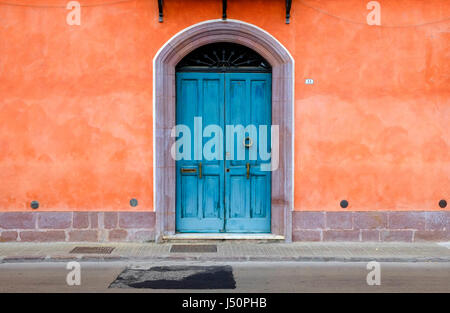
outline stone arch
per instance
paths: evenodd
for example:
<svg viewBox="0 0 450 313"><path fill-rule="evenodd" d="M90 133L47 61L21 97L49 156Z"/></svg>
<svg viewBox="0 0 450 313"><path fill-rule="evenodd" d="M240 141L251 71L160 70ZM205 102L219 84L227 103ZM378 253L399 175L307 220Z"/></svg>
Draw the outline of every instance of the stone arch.
<svg viewBox="0 0 450 313"><path fill-rule="evenodd" d="M176 100L175 87L175 65L188 53L201 46L215 42L232 42L244 45L256 51L272 65L272 123L279 126L279 168L272 173L272 198L271 202L272 234L283 236L286 241L291 241L292 231L294 148L293 132L294 128L293 120L294 90L294 60L285 47L271 35L262 29L250 24L234 20L212 20L193 25L181 31L174 36L158 51L153 61L153 124L154 196L154 207L156 215L156 223L155 228L157 240L175 233L175 201L176 197L175 176L175 163L170 154L170 148L175 141L170 135L171 130L175 125Z"/></svg>

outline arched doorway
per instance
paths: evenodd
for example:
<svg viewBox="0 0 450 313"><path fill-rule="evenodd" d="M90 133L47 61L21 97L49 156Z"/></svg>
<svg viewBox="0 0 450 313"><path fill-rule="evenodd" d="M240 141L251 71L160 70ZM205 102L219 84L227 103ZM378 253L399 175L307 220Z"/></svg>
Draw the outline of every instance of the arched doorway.
<svg viewBox="0 0 450 313"><path fill-rule="evenodd" d="M170 150L176 140L170 134L176 123L176 65L187 55L199 47L218 42L239 44L249 48L257 53L272 66L272 100L271 107L272 124L279 126L279 163L277 169L271 173L270 223L270 233L276 235L283 236L286 241L290 241L292 233L293 185L293 118L294 62L288 51L272 36L263 30L250 24L232 20L215 20L196 24L180 32L170 39L159 51L154 59L154 87L153 91L154 105L154 204L156 215L156 239L176 233L176 162L171 156Z"/></svg>
<svg viewBox="0 0 450 313"><path fill-rule="evenodd" d="M225 42L218 42L202 46L189 53L176 65L176 134L177 138L175 151L176 167L176 232L213 233L270 233L271 193L271 171L266 170L271 163L271 108L272 104L271 91L271 66L263 57L253 50L240 44Z"/></svg>

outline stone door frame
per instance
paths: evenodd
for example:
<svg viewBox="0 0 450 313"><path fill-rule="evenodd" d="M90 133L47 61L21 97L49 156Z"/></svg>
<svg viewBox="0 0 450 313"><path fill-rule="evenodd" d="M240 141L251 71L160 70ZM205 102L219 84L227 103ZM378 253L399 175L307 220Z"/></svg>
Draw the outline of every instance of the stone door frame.
<svg viewBox="0 0 450 313"><path fill-rule="evenodd" d="M271 221L271 234L283 236L288 243L292 240L292 220L294 185L293 173L294 169L294 60L288 51L280 42L267 32L260 28L244 22L235 20L210 20L189 27L181 31L171 38L156 54L153 61L153 124L154 208L156 215L156 222L155 229L157 241L166 235L175 235L176 184L175 161L171 156L170 149L175 140L171 136L171 131L175 124L176 100L175 73L175 65L190 52L199 47L214 42L228 42L237 43L248 47L256 51L272 65L272 123L279 126L279 168L272 172Z"/></svg>

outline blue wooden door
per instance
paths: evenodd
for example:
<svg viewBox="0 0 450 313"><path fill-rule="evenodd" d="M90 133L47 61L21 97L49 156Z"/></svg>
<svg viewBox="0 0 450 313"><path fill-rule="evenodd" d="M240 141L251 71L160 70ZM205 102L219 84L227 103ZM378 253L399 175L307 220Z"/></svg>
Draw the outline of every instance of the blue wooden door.
<svg viewBox="0 0 450 313"><path fill-rule="evenodd" d="M271 181L270 172L260 170L262 161L258 152L259 125L268 125L268 139L270 143L271 107L271 75L260 73L184 73L177 73L177 98L176 125L186 131L177 133L177 143L183 135L189 137L190 148L185 145L177 147L176 176L176 231L181 232L270 232L270 209ZM211 149L212 136L221 141L222 146ZM211 132L210 125L220 126L221 134ZM204 154L208 151L216 152L212 157ZM253 126L257 133L251 132ZM244 131L239 132L240 125ZM265 164L271 160L264 160ZM232 141L226 139L233 137Z"/></svg>
<svg viewBox="0 0 450 313"><path fill-rule="evenodd" d="M224 117L224 75L219 73L177 73L177 97L176 124L185 126L190 131L190 135L183 133L180 137L185 135L190 137L190 148L186 146L180 147L181 155L184 149L190 150L189 157L176 161L176 182L177 186L176 211L176 229L180 232L218 232L224 229L224 167L223 156L212 160L203 159L203 147L207 141L202 139L203 132L208 125L218 125L223 129Z"/></svg>
<svg viewBox="0 0 450 313"><path fill-rule="evenodd" d="M226 136L225 209L225 227L228 232L240 232L244 233L261 232L270 232L271 184L271 172L262 170L261 165L271 160L261 160L263 155L260 150L262 140L266 142L265 147L270 147L271 103L271 75L264 73L226 73L225 78L225 123L235 128L227 127ZM260 126L266 125L267 139L261 131ZM241 124L245 132L239 131Z"/></svg>

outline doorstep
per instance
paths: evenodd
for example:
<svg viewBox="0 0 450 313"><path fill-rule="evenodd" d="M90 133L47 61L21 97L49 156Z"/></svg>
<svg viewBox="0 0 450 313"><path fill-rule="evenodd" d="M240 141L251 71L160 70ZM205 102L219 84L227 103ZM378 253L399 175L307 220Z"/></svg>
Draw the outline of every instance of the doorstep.
<svg viewBox="0 0 450 313"><path fill-rule="evenodd" d="M234 233L178 233L176 234L163 236L163 240L169 240L167 241L178 240L251 240L274 241L284 241L285 237L281 235L269 234L256 234Z"/></svg>

